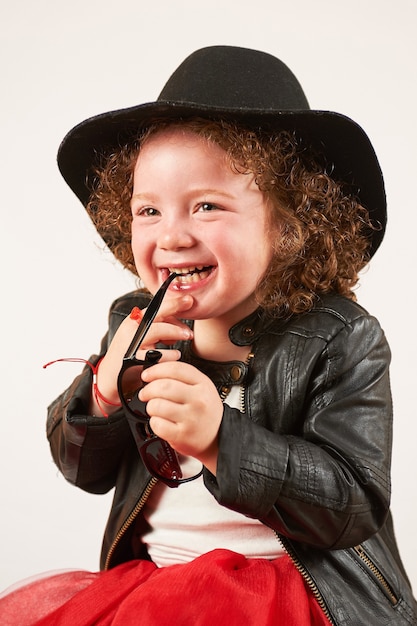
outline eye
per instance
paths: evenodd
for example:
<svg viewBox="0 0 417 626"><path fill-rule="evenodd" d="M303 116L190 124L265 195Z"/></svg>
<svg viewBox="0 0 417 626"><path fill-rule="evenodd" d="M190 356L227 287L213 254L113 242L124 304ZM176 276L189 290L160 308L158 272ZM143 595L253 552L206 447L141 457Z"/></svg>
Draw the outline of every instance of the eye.
<svg viewBox="0 0 417 626"><path fill-rule="evenodd" d="M160 214L158 210L153 207L143 207L138 209L135 213L137 216L152 217L157 216Z"/></svg>
<svg viewBox="0 0 417 626"><path fill-rule="evenodd" d="M199 211L204 212L211 212L217 210L219 210L219 207L216 205L212 203L208 202L203 202L199 207Z"/></svg>

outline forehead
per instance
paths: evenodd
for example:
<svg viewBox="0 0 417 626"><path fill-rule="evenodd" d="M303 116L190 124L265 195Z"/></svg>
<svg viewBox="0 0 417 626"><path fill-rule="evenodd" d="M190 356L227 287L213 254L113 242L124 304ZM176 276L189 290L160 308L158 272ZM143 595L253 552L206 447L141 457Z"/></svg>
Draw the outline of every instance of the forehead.
<svg viewBox="0 0 417 626"><path fill-rule="evenodd" d="M159 130L146 138L136 160L133 181L133 196L162 197L164 193L173 194L204 194L211 193L220 194L231 199L240 197L246 201L264 201L265 197L259 188L252 173L232 166L225 150L209 139L187 128L177 127Z"/></svg>
<svg viewBox="0 0 417 626"><path fill-rule="evenodd" d="M226 151L213 141L188 128L187 126L176 125L171 127L154 130L143 139L138 155L138 160L141 155L146 155L149 153L153 153L162 149L167 150L181 149L198 150L202 155L206 154L211 157L226 158Z"/></svg>
<svg viewBox="0 0 417 626"><path fill-rule="evenodd" d="M237 169L232 165L226 151L215 142L185 127L169 127L154 132L145 138L134 163L134 179L152 174L159 174L164 178L176 171L179 177L187 176L201 179L205 177L215 176L222 178L239 178Z"/></svg>

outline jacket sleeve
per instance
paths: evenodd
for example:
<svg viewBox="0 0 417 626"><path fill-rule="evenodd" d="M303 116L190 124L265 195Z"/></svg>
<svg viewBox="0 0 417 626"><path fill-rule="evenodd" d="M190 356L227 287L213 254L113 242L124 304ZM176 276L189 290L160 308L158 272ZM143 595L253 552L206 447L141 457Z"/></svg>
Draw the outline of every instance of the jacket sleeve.
<svg viewBox="0 0 417 626"><path fill-rule="evenodd" d="M120 463L122 458L134 444L127 421L120 409L108 418L88 415L88 409L91 397L92 381L92 370L87 366L64 393L59 396L48 408L47 425L47 435L54 461L64 476L68 481L89 492L96 493L104 493L114 487ZM121 322L134 306L146 306L149 298L144 299L138 292L133 292L115 301L112 305L109 316L109 329L102 341L99 355L94 355L88 360L94 364L105 354L112 338Z"/></svg>
<svg viewBox="0 0 417 626"><path fill-rule="evenodd" d="M220 503L243 514L260 519L282 536L322 548L334 549L353 546L370 537L383 525L389 509L392 411L388 370L390 351L378 322L372 317L363 314L350 323L344 324L335 335L326 339L293 333L286 345L285 368L283 359L275 359L275 368L267 365L258 375L262 379L257 388L264 388L263 400L250 395L251 385L248 390L248 415L225 406L219 438L220 450L216 477L205 472L206 485Z"/></svg>

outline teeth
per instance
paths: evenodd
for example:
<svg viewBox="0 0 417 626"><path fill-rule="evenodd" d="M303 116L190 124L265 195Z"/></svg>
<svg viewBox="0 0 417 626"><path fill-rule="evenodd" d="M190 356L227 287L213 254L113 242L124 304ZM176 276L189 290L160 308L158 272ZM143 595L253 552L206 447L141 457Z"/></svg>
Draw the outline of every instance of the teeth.
<svg viewBox="0 0 417 626"><path fill-rule="evenodd" d="M203 265L198 265L200 266L196 266L181 268L168 268L170 272L175 272L178 276L172 281L182 284L188 284L195 283L208 277L211 271L211 268Z"/></svg>
<svg viewBox="0 0 417 626"><path fill-rule="evenodd" d="M201 266L195 266L184 268L168 268L170 272L174 272L174 273L183 275L192 274L199 271L203 270L204 266L200 265Z"/></svg>

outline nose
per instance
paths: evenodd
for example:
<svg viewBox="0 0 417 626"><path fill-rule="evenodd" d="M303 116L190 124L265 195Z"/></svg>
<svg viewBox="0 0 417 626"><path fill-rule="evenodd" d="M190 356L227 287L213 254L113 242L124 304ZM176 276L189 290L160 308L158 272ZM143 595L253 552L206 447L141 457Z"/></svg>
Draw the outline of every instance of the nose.
<svg viewBox="0 0 417 626"><path fill-rule="evenodd" d="M195 245L195 238L189 226L183 221L176 222L171 221L163 226L162 227L158 237L157 244L160 249L167 250L179 250L189 248Z"/></svg>

